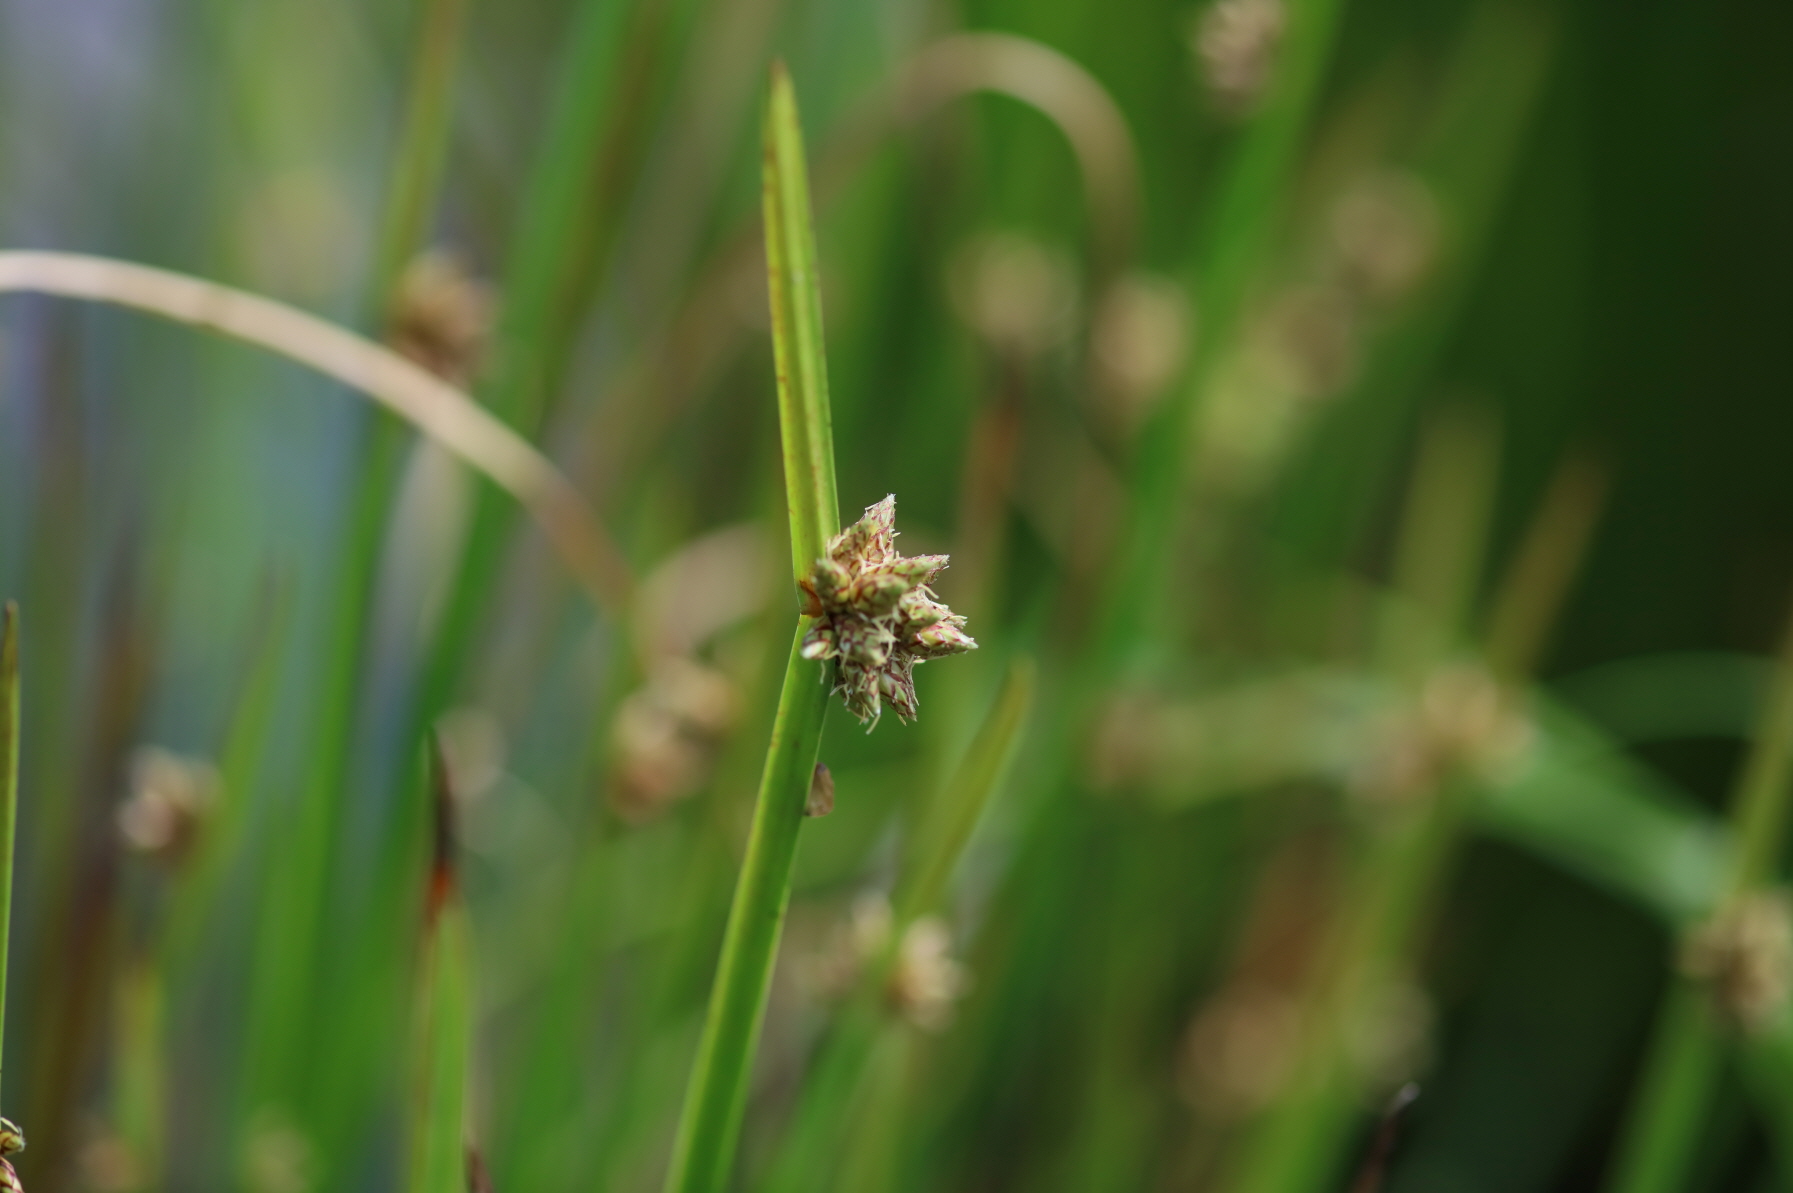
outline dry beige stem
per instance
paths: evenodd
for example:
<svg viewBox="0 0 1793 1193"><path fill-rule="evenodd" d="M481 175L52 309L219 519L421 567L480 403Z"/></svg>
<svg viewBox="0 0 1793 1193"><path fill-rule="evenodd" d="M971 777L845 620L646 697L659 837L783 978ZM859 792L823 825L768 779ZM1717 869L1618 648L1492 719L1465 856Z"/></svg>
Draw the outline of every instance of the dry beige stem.
<svg viewBox="0 0 1793 1193"><path fill-rule="evenodd" d="M630 584L625 563L581 496L563 474L529 442L467 395L396 353L343 328L282 303L178 273L89 255L50 252L0 251L0 292L27 291L124 305L251 343L306 365L371 398L411 424L514 497L529 511L573 575L600 606L618 614L626 608Z"/></svg>

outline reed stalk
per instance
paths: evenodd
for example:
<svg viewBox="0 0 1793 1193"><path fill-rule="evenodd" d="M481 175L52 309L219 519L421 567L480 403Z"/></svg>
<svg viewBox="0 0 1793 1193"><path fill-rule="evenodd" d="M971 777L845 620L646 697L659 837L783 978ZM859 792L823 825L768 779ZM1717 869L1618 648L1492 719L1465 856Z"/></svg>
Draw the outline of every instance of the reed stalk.
<svg viewBox="0 0 1793 1193"><path fill-rule="evenodd" d="M745 858L727 924L722 955L664 1186L666 1193L718 1193L728 1181L746 1102L749 1078L790 891L790 875L820 743L829 692L815 663L802 658L801 647L813 619L801 616L790 653ZM770 297L794 576L804 579L839 527L819 285L803 146L794 91L781 64L774 67L764 126L763 193Z"/></svg>
<svg viewBox="0 0 1793 1193"><path fill-rule="evenodd" d="M1668 1193L1686 1186L1722 1073L1722 1063L1740 1026L1734 1016L1723 1015L1712 990L1681 973L1674 974L1660 1010L1637 1093L1605 1186L1613 1193ZM1738 910L1743 900L1767 890L1776 880L1793 793L1793 620L1788 619L1768 695L1733 799L1731 819L1736 831L1737 851L1715 918Z"/></svg>
<svg viewBox="0 0 1793 1193"><path fill-rule="evenodd" d="M18 607L9 601L0 614L0 1095L4 1094L3 1073L3 1055L8 958L9 954L20 749L20 694L18 656Z"/></svg>

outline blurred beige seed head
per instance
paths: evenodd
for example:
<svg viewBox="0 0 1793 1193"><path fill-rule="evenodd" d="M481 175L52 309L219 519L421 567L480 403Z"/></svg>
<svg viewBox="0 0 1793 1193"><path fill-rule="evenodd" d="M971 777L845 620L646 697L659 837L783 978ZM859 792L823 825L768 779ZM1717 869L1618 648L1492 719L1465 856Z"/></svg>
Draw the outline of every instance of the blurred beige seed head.
<svg viewBox="0 0 1793 1193"><path fill-rule="evenodd" d="M1109 288L1098 308L1092 331L1092 350L1122 407L1122 418L1129 428L1136 426L1154 399L1174 380L1187 355L1191 337L1192 317L1189 301L1182 287L1168 278L1138 272L1122 279Z"/></svg>
<svg viewBox="0 0 1793 1193"><path fill-rule="evenodd" d="M438 250L429 250L410 263L399 280L392 304L388 337L395 350L449 383L464 387L479 371L490 331L492 302L488 287L472 277L458 256Z"/></svg>
<svg viewBox="0 0 1793 1193"><path fill-rule="evenodd" d="M699 789L708 778L718 746L736 720L739 698L729 677L693 659L673 656L656 660L644 685L624 700L611 726L612 744L617 759L612 799L619 814L633 822L646 821Z"/></svg>
<svg viewBox="0 0 1793 1193"><path fill-rule="evenodd" d="M887 990L892 1005L914 1025L928 1031L941 1031L951 1023L958 1001L969 991L970 974L953 955L951 931L942 919L930 916L918 919L905 931Z"/></svg>
<svg viewBox="0 0 1793 1193"><path fill-rule="evenodd" d="M1073 268L1064 255L1018 233L989 231L972 238L958 249L948 269L948 291L954 310L964 322L995 349L1029 358L1067 342L1075 326L1077 291Z"/></svg>
<svg viewBox="0 0 1793 1193"><path fill-rule="evenodd" d="M198 837L205 818L218 799L221 783L217 770L211 763L151 746L137 749L131 761L129 794L117 811L117 827L128 849L174 864L184 858Z"/></svg>
<svg viewBox="0 0 1793 1193"><path fill-rule="evenodd" d="M888 900L881 892L865 891L856 897L846 917L827 936L816 953L805 960L801 967L801 980L814 996L827 1000L841 999L851 993L867 966L876 962L888 945L893 930L894 916Z"/></svg>
<svg viewBox="0 0 1793 1193"><path fill-rule="evenodd" d="M1435 258L1439 233L1439 213L1432 192L1420 179L1404 171L1384 170L1360 177L1340 194L1331 211L1329 221L1329 249L1343 285L1371 302L1389 302L1406 294L1424 278Z"/></svg>
<svg viewBox="0 0 1793 1193"><path fill-rule="evenodd" d="M1287 1084L1299 1047L1300 1016L1296 1000L1283 990L1258 982L1239 982L1223 990L1199 1010L1184 1035L1178 1066L1179 1085L1186 1099L1201 1112L1225 1123L1247 1119L1271 1103Z"/></svg>
<svg viewBox="0 0 1793 1193"><path fill-rule="evenodd" d="M1217 0L1203 11L1195 23L1192 45L1206 85L1218 108L1236 118L1253 112L1269 86L1286 23L1286 13L1282 0Z"/></svg>
<svg viewBox="0 0 1793 1193"><path fill-rule="evenodd" d="M1748 1032L1761 1032L1777 1020L1786 1005L1793 968L1793 912L1786 890L1751 891L1733 900L1688 934L1682 944L1679 960L1682 971L1688 976L1707 985L1717 1006L1730 1022Z"/></svg>
<svg viewBox="0 0 1793 1193"><path fill-rule="evenodd" d="M1284 291L1271 305L1254 329L1252 349L1268 382L1294 398L1312 400L1328 397L1344 387L1355 372L1359 354L1357 306L1348 294L1334 286L1297 286Z"/></svg>
<svg viewBox="0 0 1793 1193"><path fill-rule="evenodd" d="M148 1187L142 1164L130 1145L116 1133L104 1129L80 1148L77 1160L81 1186L92 1193L133 1193Z"/></svg>
<svg viewBox="0 0 1793 1193"><path fill-rule="evenodd" d="M946 555L904 557L894 548L894 494L867 508L864 517L835 537L803 586L807 613L817 619L801 644L802 658L834 661L835 693L841 695L849 711L870 729L875 726L887 701L903 722L912 722L919 714L912 673L919 663L976 649L977 643L963 630L967 620L940 602L928 585L949 564Z"/></svg>
<svg viewBox="0 0 1793 1193"><path fill-rule="evenodd" d="M280 1115L271 1111L262 1111L250 1124L244 1144L242 1178L247 1193L308 1193L313 1187L314 1155L308 1139Z"/></svg>
<svg viewBox="0 0 1793 1193"><path fill-rule="evenodd" d="M1522 764L1536 736L1531 722L1492 675L1478 665L1456 664L1439 669L1425 682L1415 703L1386 717L1380 731L1369 735L1370 748L1348 782L1353 792L1370 803L1391 807L1406 805L1428 797L1453 776L1461 775L1481 782L1498 782Z"/></svg>

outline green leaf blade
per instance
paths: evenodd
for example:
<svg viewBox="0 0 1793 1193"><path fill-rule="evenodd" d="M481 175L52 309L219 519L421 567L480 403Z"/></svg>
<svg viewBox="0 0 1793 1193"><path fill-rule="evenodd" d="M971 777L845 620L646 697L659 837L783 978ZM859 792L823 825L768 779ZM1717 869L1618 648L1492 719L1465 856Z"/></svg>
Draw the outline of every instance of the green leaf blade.
<svg viewBox="0 0 1793 1193"><path fill-rule="evenodd" d="M803 142L795 97L787 70L780 63L774 66L764 125L763 192L768 277L783 452L795 579L801 582L839 529L838 498L832 446L832 425L824 351L821 292Z"/></svg>

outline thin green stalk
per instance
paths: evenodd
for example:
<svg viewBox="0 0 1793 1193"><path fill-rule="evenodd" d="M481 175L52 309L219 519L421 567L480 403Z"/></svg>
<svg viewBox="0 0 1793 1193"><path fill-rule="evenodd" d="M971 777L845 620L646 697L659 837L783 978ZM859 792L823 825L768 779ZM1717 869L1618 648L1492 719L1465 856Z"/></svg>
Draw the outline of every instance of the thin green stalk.
<svg viewBox="0 0 1793 1193"><path fill-rule="evenodd" d="M665 1182L666 1193L717 1193L727 1184L744 1112L748 1083L790 890L790 875L817 757L829 693L815 664L801 657L803 639L813 622L802 616L791 649L745 859L730 912L722 955ZM763 181L769 287L794 573L802 581L839 528L818 281L803 146L794 93L787 72L775 65L765 119Z"/></svg>
<svg viewBox="0 0 1793 1193"><path fill-rule="evenodd" d="M774 67L765 125L763 172L763 199L770 306L777 375L780 425L795 581L802 582L840 528L830 405L823 339L822 308L806 164L794 93L782 63Z"/></svg>
<svg viewBox="0 0 1793 1193"><path fill-rule="evenodd" d="M1622 1136L1607 1187L1620 1193L1672 1193L1684 1189L1721 1076L1725 1042L1705 993L1686 979L1673 979L1654 1031L1632 1111Z"/></svg>
<svg viewBox="0 0 1793 1193"><path fill-rule="evenodd" d="M816 675L817 665L800 657L802 639L812 623L804 617L793 642L743 868L735 892L709 1009L681 1116L665 1193L716 1193L727 1184L745 1106L749 1078L789 895L791 870L820 742L829 689Z"/></svg>
<svg viewBox="0 0 1793 1193"><path fill-rule="evenodd" d="M389 305L404 269L425 242L427 224L447 153L452 123L454 82L460 59L468 0L425 0L419 22L404 123L397 144L375 268L373 291L376 302ZM384 306L374 313L383 320L390 312Z"/></svg>
<svg viewBox="0 0 1793 1193"><path fill-rule="evenodd" d="M1130 514L1099 645L1108 664L1136 647L1150 615L1177 524L1178 497L1184 487L1190 425L1220 361L1229 348L1281 215L1278 202L1296 165L1328 66L1343 0L1299 0L1289 5L1288 32L1280 48L1272 90L1218 188L1194 250L1194 291L1203 326L1186 380L1155 411L1140 437L1133 471Z"/></svg>
<svg viewBox="0 0 1793 1193"><path fill-rule="evenodd" d="M255 1113L263 1102L294 1099L302 1067L294 1046L308 1035L301 1026L316 1009L312 995L322 957L323 913L331 883L340 819L347 802L356 725L364 721L360 677L388 512L403 469L404 428L391 420L375 419L366 427L357 462L355 491L347 511L345 560L332 592L323 668L313 704L322 714L308 762L295 829L286 838L268 890L268 918L252 977L245 1098L238 1099L246 1113ZM421 247L446 151L466 0L429 0L419 29L405 116L387 192L386 209L367 301L375 321L387 320L401 272Z"/></svg>
<svg viewBox="0 0 1793 1193"><path fill-rule="evenodd" d="M1654 1193L1682 1188L1692 1167L1719 1078L1720 1062L1729 1044L1709 992L1685 977L1674 977L1657 1023L1639 1091L1620 1142L1607 1187L1615 1193ZM1793 620L1788 619L1771 687L1731 808L1738 846L1726 896L1718 914L1775 881L1793 793Z"/></svg>
<svg viewBox="0 0 1793 1193"><path fill-rule="evenodd" d="M8 601L0 615L0 1050L4 1045L5 1003L9 947L20 746L20 695L18 661L18 609L15 603ZM0 1076L5 1071L0 1063Z"/></svg>
<svg viewBox="0 0 1793 1193"><path fill-rule="evenodd" d="M468 1186L466 1119L473 1016L470 928L458 890L451 782L438 742L431 740L431 791L434 814L434 851L428 878L422 947L414 1003L414 1040L408 1184L408 1193L464 1193Z"/></svg>
<svg viewBox="0 0 1793 1193"><path fill-rule="evenodd" d="M877 1080L872 1075L877 1057L899 1046L891 1041L905 1038L915 1029L891 1014L883 996L904 935L918 919L933 912L945 897L950 879L983 814L1009 771L1032 705L1035 674L1033 661L1016 660L981 726L949 781L941 784L905 849L904 868L895 893L892 930L882 955L867 959L855 993L841 1013L810 1067L796 1109L765 1182L765 1188L783 1193L827 1187L842 1159L830 1141L871 1130L856 1111L869 1105L861 1088Z"/></svg>
<svg viewBox="0 0 1793 1193"><path fill-rule="evenodd" d="M568 350L564 331L576 309L577 263L565 247L578 241L591 214L593 177L614 103L624 18L635 5L607 0L584 0L568 33L566 56L560 66L558 91L541 155L531 173L505 271L490 376L479 389L489 411L526 439L533 439L546 416L555 378ZM480 485L461 552L415 693L410 698L408 737L418 737L448 707L480 628L502 560L510 514L487 485ZM388 827L379 871L384 885L372 902L386 915L410 896L404 861L416 836L416 819L400 814Z"/></svg>
<svg viewBox="0 0 1793 1193"><path fill-rule="evenodd" d="M947 892L947 885L981 818L1009 770L1033 704L1036 668L1031 658L1015 659L995 700L949 783L943 785L929 804L905 858L906 868L894 898L898 926L904 926L936 909Z"/></svg>

